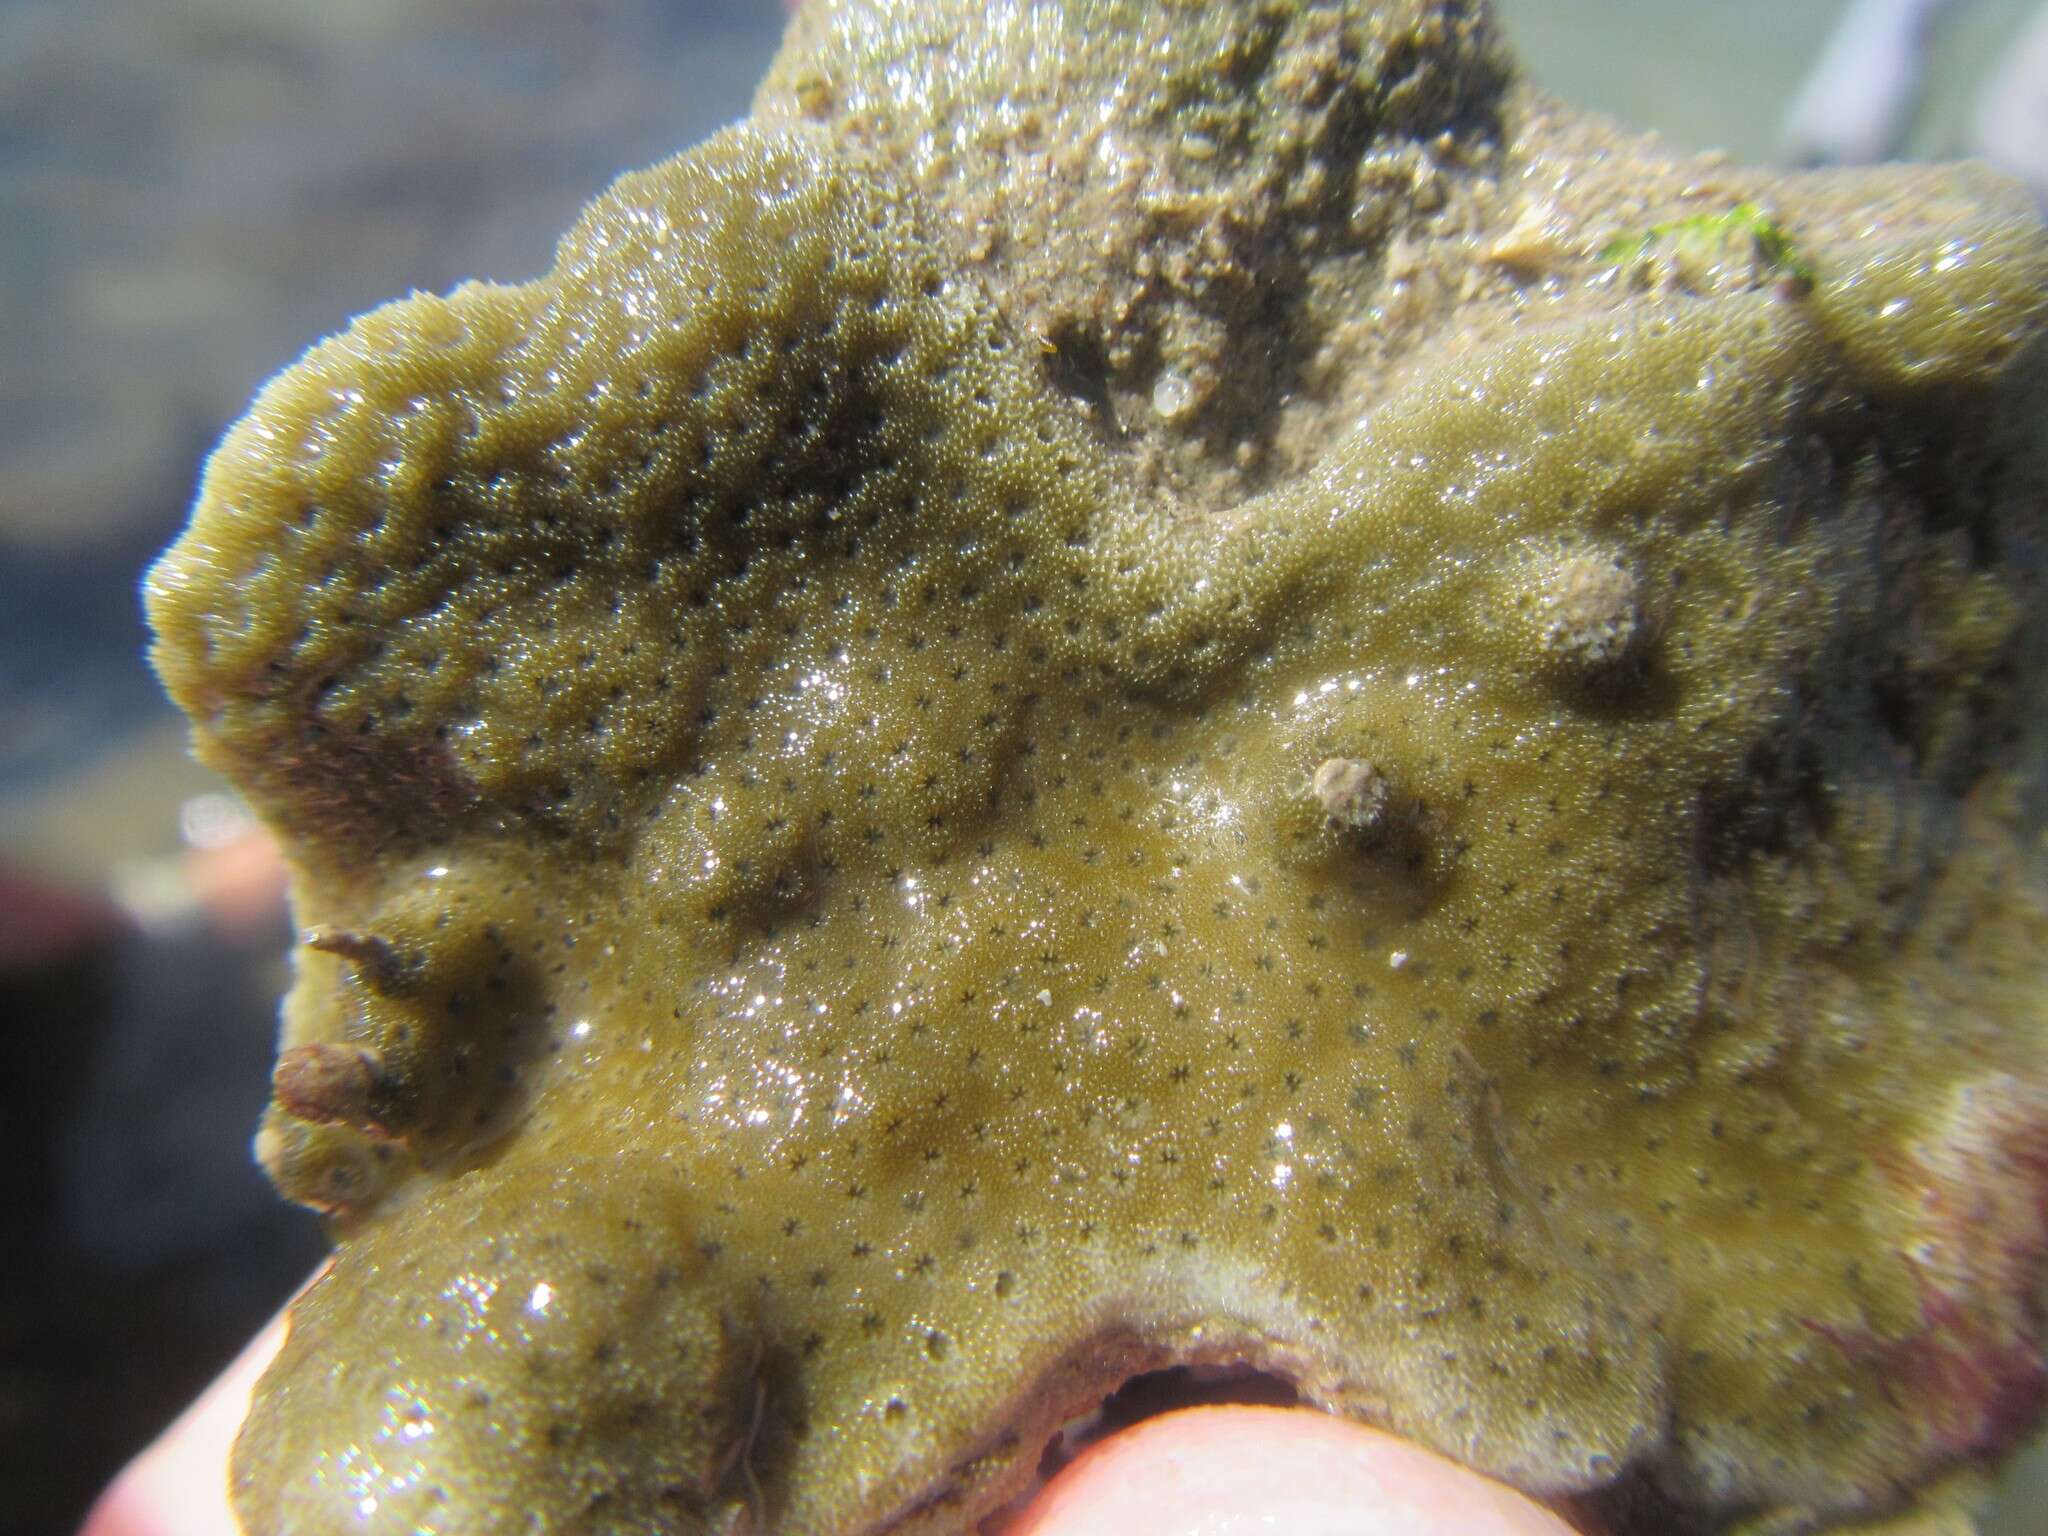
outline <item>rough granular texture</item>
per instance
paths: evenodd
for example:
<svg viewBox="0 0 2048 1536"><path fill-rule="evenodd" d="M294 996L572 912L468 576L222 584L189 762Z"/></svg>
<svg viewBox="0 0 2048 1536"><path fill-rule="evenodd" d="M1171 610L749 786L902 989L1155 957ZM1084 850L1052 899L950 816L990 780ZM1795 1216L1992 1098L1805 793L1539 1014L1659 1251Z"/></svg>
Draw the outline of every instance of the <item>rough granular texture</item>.
<svg viewBox="0 0 2048 1536"><path fill-rule="evenodd" d="M2042 548L2045 239L2000 184L1959 172L1781 180L1692 167L1514 88L1473 5L1171 7L1126 2L1015 9L813 6L748 123L601 196L537 283L414 296L365 317L274 380L213 456L191 527L149 578L157 663L198 737L289 844L302 943L260 1155L287 1195L334 1213L338 1261L300 1303L235 1454L236 1508L252 1532L957 1531L1029 1483L1050 1430L1140 1369L1239 1362L1625 1529L1880 1516L2012 1442L2035 1417L2048 1153ZM1107 348L1092 406L1043 319L1179 228L1146 204L1102 199L1101 257L976 259L963 200L1031 182L987 124L1014 110L1057 147L1088 125L1175 136L1219 219L1261 187L1248 282L1277 261L1307 299L1263 344L1314 351L1319 371L1242 408L1286 454L1258 494L1200 390L1113 432L1102 404L1159 384ZM1809 282L1762 265L1697 285L1636 283L1600 256L1617 238L1760 197ZM1344 237L1304 235L1276 175L1343 184ZM1370 765L1371 816L1334 814L1330 764ZM1191 290L1168 284L1155 306L1088 324L1174 327ZM1349 124L1282 130L1289 90ZM1361 177L1415 172L1361 215Z"/></svg>

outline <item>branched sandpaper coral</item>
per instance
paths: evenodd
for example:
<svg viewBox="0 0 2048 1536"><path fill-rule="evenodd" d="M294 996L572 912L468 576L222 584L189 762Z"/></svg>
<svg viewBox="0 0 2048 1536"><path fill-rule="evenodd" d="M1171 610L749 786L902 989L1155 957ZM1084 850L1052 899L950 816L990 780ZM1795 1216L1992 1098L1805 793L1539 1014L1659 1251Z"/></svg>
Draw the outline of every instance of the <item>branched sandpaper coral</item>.
<svg viewBox="0 0 2048 1536"><path fill-rule="evenodd" d="M1862 1520L2009 1446L2035 1417L2048 1160L2043 551L2048 240L2003 183L1959 169L1795 178L1684 161L1518 85L1476 3L838 2L807 7L746 124L615 186L587 209L541 280L411 297L369 314L274 379L212 457L190 527L148 579L157 664L197 737L287 843L302 939L259 1156L286 1195L332 1214L338 1260L302 1300L235 1453L236 1506L249 1532L958 1532L1028 1483L1053 1428L1136 1372L1178 1363L1246 1364L1529 1489L1658 1529ZM1658 265L1673 230L1742 233Z"/></svg>

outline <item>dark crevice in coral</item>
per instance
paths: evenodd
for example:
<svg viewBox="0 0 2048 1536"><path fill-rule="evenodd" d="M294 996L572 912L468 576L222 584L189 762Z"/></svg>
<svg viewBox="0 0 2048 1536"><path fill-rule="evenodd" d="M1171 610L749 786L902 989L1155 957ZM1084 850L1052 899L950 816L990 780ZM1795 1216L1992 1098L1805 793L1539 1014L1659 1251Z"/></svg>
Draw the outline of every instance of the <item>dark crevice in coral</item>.
<svg viewBox="0 0 2048 1536"><path fill-rule="evenodd" d="M1701 794L1696 825L1696 863L1709 879L1737 873L1754 857L1782 855L1824 834L1831 815L1825 765L1809 740L1795 734L1773 735L1755 744L1734 780L1710 786Z"/></svg>
<svg viewBox="0 0 2048 1536"><path fill-rule="evenodd" d="M1114 443L1121 431L1109 388L1110 368L1107 352L1098 329L1069 322L1044 339L1043 372L1052 389L1082 404L1104 443Z"/></svg>
<svg viewBox="0 0 2048 1536"><path fill-rule="evenodd" d="M1148 1418L1194 1406L1239 1405L1290 1407L1303 1402L1297 1387L1285 1377L1246 1366L1176 1367L1135 1375L1104 1400L1096 1423L1101 1434L1113 1433Z"/></svg>
<svg viewBox="0 0 2048 1536"><path fill-rule="evenodd" d="M800 1354L782 1346L762 1348L749 1369L732 1372L718 1407L729 1443L711 1482L706 1487L674 1490L691 1513L703 1513L736 1502L745 1507L748 1522L739 1529L767 1532L778 1528L788 1484L787 1465L809 1429L809 1414Z"/></svg>
<svg viewBox="0 0 2048 1536"><path fill-rule="evenodd" d="M1606 1533L1610 1536L1705 1536L1728 1529L1726 1513L1706 1514L1689 1507L1661 1485L1655 1466L1636 1466L1602 1490L1559 1502L1558 1510L1575 1529Z"/></svg>

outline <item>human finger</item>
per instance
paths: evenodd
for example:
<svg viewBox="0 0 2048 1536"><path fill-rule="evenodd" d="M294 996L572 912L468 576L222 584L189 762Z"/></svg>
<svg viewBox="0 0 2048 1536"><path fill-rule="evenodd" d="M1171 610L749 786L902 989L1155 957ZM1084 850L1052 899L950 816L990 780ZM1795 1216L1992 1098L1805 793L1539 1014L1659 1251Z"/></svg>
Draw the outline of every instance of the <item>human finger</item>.
<svg viewBox="0 0 2048 1536"><path fill-rule="evenodd" d="M1284 1530L1292 1536L1573 1536L1561 1518L1518 1492L1399 1437L1310 1409L1225 1406L1194 1408L1149 1419L1090 1448L1054 1478L1002 1536L1250 1536Z"/></svg>
<svg viewBox="0 0 2048 1536"><path fill-rule="evenodd" d="M238 1536L239 1531L228 1502L228 1455L248 1408L255 1384L285 1341L286 1319L282 1313L268 1324L185 1412L114 1479L90 1511L78 1536Z"/></svg>

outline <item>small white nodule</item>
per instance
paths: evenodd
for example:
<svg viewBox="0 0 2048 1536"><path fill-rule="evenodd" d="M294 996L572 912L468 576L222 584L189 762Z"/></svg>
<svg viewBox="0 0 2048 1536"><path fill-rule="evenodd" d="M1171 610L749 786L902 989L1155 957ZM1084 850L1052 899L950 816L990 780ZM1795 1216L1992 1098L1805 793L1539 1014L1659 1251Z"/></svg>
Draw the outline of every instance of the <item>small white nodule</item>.
<svg viewBox="0 0 2048 1536"><path fill-rule="evenodd" d="M1547 571L1536 599L1540 643L1546 652L1564 662L1586 668L1598 668L1624 660L1635 650L1645 631L1637 576L1625 559L1609 553L1582 551L1564 556Z"/></svg>
<svg viewBox="0 0 2048 1536"><path fill-rule="evenodd" d="M1388 798L1387 782L1369 761L1334 756L1323 762L1312 775L1311 790L1331 820L1341 825L1356 829L1368 828L1379 822L1384 815Z"/></svg>
<svg viewBox="0 0 2048 1536"><path fill-rule="evenodd" d="M1176 420L1187 413L1194 405L1194 387L1188 376L1176 369L1169 368L1162 371L1156 378L1152 393L1153 408L1160 417L1168 421Z"/></svg>

